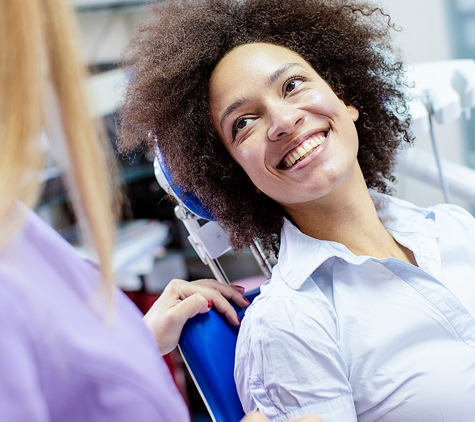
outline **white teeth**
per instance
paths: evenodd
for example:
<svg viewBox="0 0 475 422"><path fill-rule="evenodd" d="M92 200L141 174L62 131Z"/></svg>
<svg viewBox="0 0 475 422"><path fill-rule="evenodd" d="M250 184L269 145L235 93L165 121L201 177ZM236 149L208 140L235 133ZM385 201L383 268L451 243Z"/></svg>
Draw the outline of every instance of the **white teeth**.
<svg viewBox="0 0 475 422"><path fill-rule="evenodd" d="M284 167L288 168L292 166L301 159L309 154L313 150L317 147L322 144L326 137L326 135L323 135L317 138L313 138L306 141L295 150L287 156L285 160Z"/></svg>

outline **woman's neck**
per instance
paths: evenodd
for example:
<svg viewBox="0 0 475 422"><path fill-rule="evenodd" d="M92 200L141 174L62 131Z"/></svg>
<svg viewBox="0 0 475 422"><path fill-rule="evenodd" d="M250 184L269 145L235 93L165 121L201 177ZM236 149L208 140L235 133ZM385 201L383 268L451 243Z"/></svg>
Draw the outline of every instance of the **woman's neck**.
<svg viewBox="0 0 475 422"><path fill-rule="evenodd" d="M413 253L398 243L394 239L385 228L379 219L376 210L361 173L361 177L356 177L350 186L343 187L322 198L317 199L314 203L299 207L298 212L288 211L295 225L305 234L318 239L338 242L344 245L356 255L364 255L379 258L394 257L416 265Z"/></svg>

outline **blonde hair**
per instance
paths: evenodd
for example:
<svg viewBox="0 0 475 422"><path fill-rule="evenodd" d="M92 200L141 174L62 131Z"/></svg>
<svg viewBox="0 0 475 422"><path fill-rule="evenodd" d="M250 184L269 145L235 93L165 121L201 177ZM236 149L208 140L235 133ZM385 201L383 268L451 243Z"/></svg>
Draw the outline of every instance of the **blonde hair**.
<svg viewBox="0 0 475 422"><path fill-rule="evenodd" d="M112 265L113 242L115 229L112 192L104 145L100 142L99 131L92 119L84 86L87 73L80 54L74 12L67 0L0 0L0 218L0 246L5 243L6 222L15 216L15 207L19 200L31 208L36 204L40 190L40 178L44 160L40 139L45 127L47 98L52 91L57 103L64 135L63 147L65 151L68 170L66 176L72 201L86 238L90 241L100 262L99 266L108 292L112 291L113 278Z"/></svg>

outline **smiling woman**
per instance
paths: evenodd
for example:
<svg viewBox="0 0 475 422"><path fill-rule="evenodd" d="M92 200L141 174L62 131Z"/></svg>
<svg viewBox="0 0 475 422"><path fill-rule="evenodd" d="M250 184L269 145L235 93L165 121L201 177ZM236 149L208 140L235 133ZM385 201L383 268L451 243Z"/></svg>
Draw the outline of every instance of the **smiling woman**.
<svg viewBox="0 0 475 422"><path fill-rule="evenodd" d="M387 195L397 148L411 141L405 103L402 65L389 46L390 20L380 9L365 2L335 0L187 0L154 7L155 18L143 28L129 50L128 61L132 76L122 114L123 148L132 148L144 140L152 149L156 139L176 183L199 197L229 234L234 247L243 248L256 239L278 253L278 264L243 318L236 349L235 378L240 398L246 413L258 409L273 421L315 413L327 422L472 421L475 413L475 283L475 221L469 213L456 206L442 205L425 210Z"/></svg>
<svg viewBox="0 0 475 422"><path fill-rule="evenodd" d="M235 248L245 248L257 237L266 248L278 250L280 231L285 213L281 205L271 198L258 192L246 173L230 155L213 127L209 114L209 80L219 61L236 46L252 43L268 43L285 47L295 53L299 64L311 68L341 101L359 111L356 123L359 139L358 160L368 187L388 192L387 180L393 181L392 169L399 144L410 142L409 122L403 94L404 84L403 65L391 48L389 38L392 27L389 17L373 5L358 1L278 0L231 1L225 0L185 1L154 5L151 10L153 18L143 25L123 58L132 75L122 111L121 141L123 150L132 149L144 142L152 148L156 137L172 172L173 179L186 191L194 192L227 231ZM223 119L245 99L236 97L219 119ZM290 92L305 81L295 78L287 83L286 90ZM292 77L294 69L284 68L272 76L280 81L283 72ZM248 123L247 119L234 125L236 133ZM234 73L240 73L241 64Z"/></svg>
<svg viewBox="0 0 475 422"><path fill-rule="evenodd" d="M234 48L218 64L212 74L210 82L210 109L213 126L230 154L260 191L281 205L286 213L296 222L298 214L311 202L328 194L345 180L350 190L359 185L359 191L367 189L357 162L358 138L354 123L358 117L358 110L340 100L328 85L303 58L290 50L276 45L263 43L251 43ZM359 176L353 181L353 175Z"/></svg>

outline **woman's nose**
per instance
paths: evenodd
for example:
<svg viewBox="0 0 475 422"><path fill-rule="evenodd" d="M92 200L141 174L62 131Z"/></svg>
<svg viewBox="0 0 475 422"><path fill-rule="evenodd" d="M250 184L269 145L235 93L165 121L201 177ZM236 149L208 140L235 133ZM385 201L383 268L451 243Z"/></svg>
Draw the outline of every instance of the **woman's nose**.
<svg viewBox="0 0 475 422"><path fill-rule="evenodd" d="M267 137L272 141L276 141L281 139L287 135L291 135L304 122L304 114L299 108L291 104L287 104L283 105L273 105L269 115L269 123Z"/></svg>

